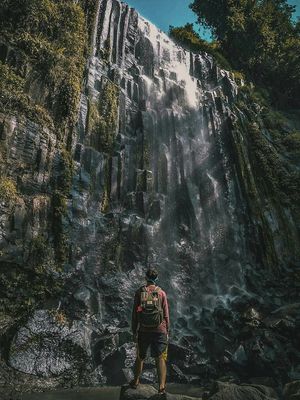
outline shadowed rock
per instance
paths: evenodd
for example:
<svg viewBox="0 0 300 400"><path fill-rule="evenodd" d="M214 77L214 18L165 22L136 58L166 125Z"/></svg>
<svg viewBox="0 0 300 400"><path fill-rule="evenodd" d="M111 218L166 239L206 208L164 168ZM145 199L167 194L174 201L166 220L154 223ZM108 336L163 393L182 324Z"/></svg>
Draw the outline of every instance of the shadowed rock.
<svg viewBox="0 0 300 400"><path fill-rule="evenodd" d="M210 400L273 400L278 399L277 395L273 389L265 386L259 385L240 385L218 382L216 382L211 393L217 391L212 396L206 397Z"/></svg>
<svg viewBox="0 0 300 400"><path fill-rule="evenodd" d="M283 396L284 400L299 400L300 398L300 380L299 380L288 383L289 384L285 385L283 392Z"/></svg>
<svg viewBox="0 0 300 400"><path fill-rule="evenodd" d="M171 400L202 400L199 398L186 396L181 394L173 394L167 393L164 395L158 395L157 390L153 386L145 385L141 385L136 389L132 389L127 385L122 387L119 400L158 400L162 399Z"/></svg>

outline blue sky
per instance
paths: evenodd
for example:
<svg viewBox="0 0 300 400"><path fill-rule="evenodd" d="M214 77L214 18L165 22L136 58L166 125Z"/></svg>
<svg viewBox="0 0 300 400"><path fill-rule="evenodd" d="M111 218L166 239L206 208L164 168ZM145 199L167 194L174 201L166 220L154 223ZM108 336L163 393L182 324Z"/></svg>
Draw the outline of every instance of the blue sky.
<svg viewBox="0 0 300 400"><path fill-rule="evenodd" d="M188 6L193 0L125 0L128 4L136 9L139 13L159 27L161 29L166 32L168 31L169 25L180 26L188 22L196 22L195 14L190 10ZM296 16L300 16L300 0L289 0L288 3L296 6ZM208 40L210 36L209 33L202 30L200 30L200 35Z"/></svg>

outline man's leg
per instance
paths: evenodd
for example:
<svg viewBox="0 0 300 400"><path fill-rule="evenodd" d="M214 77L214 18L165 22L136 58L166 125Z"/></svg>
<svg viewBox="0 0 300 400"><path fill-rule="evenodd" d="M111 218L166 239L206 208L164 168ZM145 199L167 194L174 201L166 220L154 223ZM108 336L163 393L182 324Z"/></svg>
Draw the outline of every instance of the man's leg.
<svg viewBox="0 0 300 400"><path fill-rule="evenodd" d="M140 376L142 372L143 368L144 360L140 358L138 348L137 351L137 355L135 363L134 380L134 385L138 385L139 383Z"/></svg>
<svg viewBox="0 0 300 400"><path fill-rule="evenodd" d="M147 339L147 335L143 332L139 332L136 343L136 352L137 352L134 371L134 378L132 382L132 386L136 386L139 384L139 380L142 373L144 362L144 360L146 356L148 347L149 347L149 342Z"/></svg>
<svg viewBox="0 0 300 400"><path fill-rule="evenodd" d="M163 354L162 353L159 357L155 358L156 363L157 373L159 381L159 390L161 390L165 388L166 382L166 375L167 371L165 358Z"/></svg>

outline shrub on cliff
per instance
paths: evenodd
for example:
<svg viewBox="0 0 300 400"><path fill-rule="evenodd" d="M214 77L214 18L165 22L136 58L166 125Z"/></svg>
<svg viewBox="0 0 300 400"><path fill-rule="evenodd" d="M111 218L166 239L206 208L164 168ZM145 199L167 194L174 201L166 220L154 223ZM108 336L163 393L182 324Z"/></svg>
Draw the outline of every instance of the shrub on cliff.
<svg viewBox="0 0 300 400"><path fill-rule="evenodd" d="M187 23L186 25L179 27L169 26L169 34L172 39L177 43L183 47L193 52L206 52L212 55L220 66L226 69L231 69L231 66L222 53L218 42L214 42L210 43L202 39L199 35L194 29L192 23Z"/></svg>
<svg viewBox="0 0 300 400"><path fill-rule="evenodd" d="M10 111L24 111L24 103L29 101L32 107L38 104L46 109L59 125L74 123L77 116L77 109L79 101L82 78L85 60L84 56L87 48L87 24L83 10L80 5L70 0L63 1L45 0L27 0L26 2L18 0L3 0L0 6L0 29L1 41L7 49L6 54L2 54L2 62L7 76L12 77L14 86L10 96ZM6 89L1 86L1 98L7 97Z"/></svg>
<svg viewBox="0 0 300 400"><path fill-rule="evenodd" d="M6 177L1 177L0 180L0 200L9 201L14 201L17 197L17 191L15 182L11 179Z"/></svg>

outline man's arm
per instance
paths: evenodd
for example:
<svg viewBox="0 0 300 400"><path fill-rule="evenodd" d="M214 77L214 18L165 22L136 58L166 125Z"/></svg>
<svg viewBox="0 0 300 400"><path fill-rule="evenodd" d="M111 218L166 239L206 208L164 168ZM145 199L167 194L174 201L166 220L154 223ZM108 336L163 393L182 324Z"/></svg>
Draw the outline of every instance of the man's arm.
<svg viewBox="0 0 300 400"><path fill-rule="evenodd" d="M163 300L162 304L163 310L164 318L166 322L166 325L167 333L169 333L170 322L169 317L169 309L167 297L165 292L163 292Z"/></svg>
<svg viewBox="0 0 300 400"><path fill-rule="evenodd" d="M137 308L139 306L140 298L139 292L138 290L135 294L133 307L132 310L132 322L131 326L133 334L134 335L136 335L138 326Z"/></svg>

